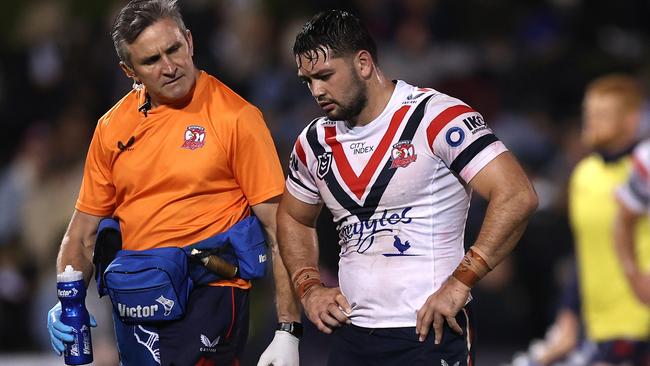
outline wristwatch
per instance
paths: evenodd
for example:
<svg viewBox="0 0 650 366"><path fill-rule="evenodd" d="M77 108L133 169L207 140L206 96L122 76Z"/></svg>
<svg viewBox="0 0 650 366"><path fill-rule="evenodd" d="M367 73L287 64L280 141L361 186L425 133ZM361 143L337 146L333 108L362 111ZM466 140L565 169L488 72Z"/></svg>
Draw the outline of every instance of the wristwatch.
<svg viewBox="0 0 650 366"><path fill-rule="evenodd" d="M280 322L277 326L277 330L285 331L291 334L297 338L299 339L302 337L303 333L303 327L301 323L299 322Z"/></svg>

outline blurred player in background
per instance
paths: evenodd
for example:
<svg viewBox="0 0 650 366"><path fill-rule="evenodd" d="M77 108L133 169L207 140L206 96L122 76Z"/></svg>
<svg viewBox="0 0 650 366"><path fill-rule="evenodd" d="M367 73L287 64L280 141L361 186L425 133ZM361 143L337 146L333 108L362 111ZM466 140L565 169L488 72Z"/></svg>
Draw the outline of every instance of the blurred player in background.
<svg viewBox="0 0 650 366"><path fill-rule="evenodd" d="M614 189L628 178L632 167L631 153L637 142L643 102L643 95L637 81L633 77L622 75L607 75L593 81L587 87L583 104L583 143L595 151L579 163L574 171L569 188L569 214L575 241L582 314L587 339L597 344L597 351L590 363L608 365L618 365L626 362L640 366L647 356L647 342L650 335L650 310L637 300L626 281L623 269L617 258L613 241L614 218L617 210L614 195ZM650 260L650 234L642 224L635 228L642 259L645 264Z"/></svg>
<svg viewBox="0 0 650 366"><path fill-rule="evenodd" d="M597 78L587 86L583 103L583 144L593 152L578 163L572 175L569 190L569 215L574 236L578 275L578 285L575 290L580 296L580 313L574 312L575 306L562 306L544 342L536 344L529 357L532 364L546 366L563 359L579 344L580 325L584 326L584 337L595 345L595 350L585 365L648 365L648 341L650 334L650 309L637 299L633 291L650 294L650 279L643 283L637 263L643 263L646 269L650 259L650 233L646 223L637 223L638 216L647 209L649 186L642 187L644 171L638 156L634 162L631 154L638 140L644 96L636 80L628 75L612 74ZM618 225L624 225L625 230L618 230L618 238L614 241L617 206L614 192L629 176L633 172L630 182L620 195L624 214L619 215ZM618 261L615 244L622 241L621 235L627 239L623 265ZM635 261L630 254L632 238L635 238ZM626 274L637 286L630 286L626 280Z"/></svg>

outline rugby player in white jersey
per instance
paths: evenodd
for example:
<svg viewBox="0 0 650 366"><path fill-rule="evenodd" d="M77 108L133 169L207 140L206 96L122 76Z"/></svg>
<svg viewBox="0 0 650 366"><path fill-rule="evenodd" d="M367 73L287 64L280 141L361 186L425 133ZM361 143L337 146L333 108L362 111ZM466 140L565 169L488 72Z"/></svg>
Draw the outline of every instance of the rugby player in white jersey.
<svg viewBox="0 0 650 366"><path fill-rule="evenodd" d="M333 10L318 14L307 22L296 38L294 49L299 75L327 116L311 121L299 136L292 152L286 190L278 211L278 234L281 253L308 318L324 333L335 331L328 365L474 365L470 324L465 307L470 299L470 289L514 248L537 204L537 196L523 170L512 155L487 126L481 115L461 101L429 88L421 88L386 78L379 68L375 43L359 19L346 12ZM322 285L318 269L318 246L314 223L324 203L332 213L340 237L339 287L331 288ZM463 245L463 234L472 189L490 201L479 236L466 254ZM324 243L322 250L335 250L332 243Z"/></svg>

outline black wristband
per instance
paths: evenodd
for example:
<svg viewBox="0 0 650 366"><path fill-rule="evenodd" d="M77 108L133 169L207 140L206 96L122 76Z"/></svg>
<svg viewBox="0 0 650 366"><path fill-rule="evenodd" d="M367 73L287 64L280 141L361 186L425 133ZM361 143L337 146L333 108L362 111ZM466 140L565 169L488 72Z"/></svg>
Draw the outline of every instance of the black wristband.
<svg viewBox="0 0 650 366"><path fill-rule="evenodd" d="M277 326L277 330L285 331L291 334L297 338L299 339L302 337L303 333L303 327L301 323L297 322L280 322Z"/></svg>

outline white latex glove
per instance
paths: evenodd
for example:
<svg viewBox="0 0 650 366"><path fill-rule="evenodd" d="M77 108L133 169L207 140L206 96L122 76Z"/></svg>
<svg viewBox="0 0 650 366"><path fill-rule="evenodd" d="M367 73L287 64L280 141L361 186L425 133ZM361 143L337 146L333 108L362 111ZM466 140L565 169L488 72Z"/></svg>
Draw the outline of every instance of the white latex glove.
<svg viewBox="0 0 650 366"><path fill-rule="evenodd" d="M275 335L273 340L263 353L260 358L257 366L299 366L299 339L288 332L279 330L275 330Z"/></svg>

